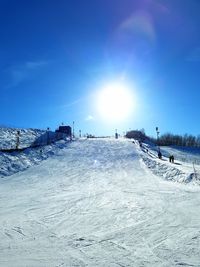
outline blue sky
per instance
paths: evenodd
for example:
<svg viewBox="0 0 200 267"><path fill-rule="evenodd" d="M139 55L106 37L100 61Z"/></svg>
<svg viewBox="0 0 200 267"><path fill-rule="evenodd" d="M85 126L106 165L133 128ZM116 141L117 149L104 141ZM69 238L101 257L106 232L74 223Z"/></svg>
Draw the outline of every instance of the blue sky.
<svg viewBox="0 0 200 267"><path fill-rule="evenodd" d="M80 128L83 133L105 134L113 134L116 128L121 133L131 129L145 128L147 134L154 135L156 125L160 128L161 133L167 132L200 134L200 127L199 123L200 111L199 105L200 93L199 87L200 81L200 19L199 15L200 5L199 0L173 0L169 1L133 0L61 0L57 1L47 0L36 0L22 1L0 0L0 73L1 103L0 124L19 127L44 128L49 127L53 130L62 122L71 125L74 120L76 133ZM105 121L100 117L96 108L96 92L108 84L119 82L127 84L135 100L132 113L122 121Z"/></svg>

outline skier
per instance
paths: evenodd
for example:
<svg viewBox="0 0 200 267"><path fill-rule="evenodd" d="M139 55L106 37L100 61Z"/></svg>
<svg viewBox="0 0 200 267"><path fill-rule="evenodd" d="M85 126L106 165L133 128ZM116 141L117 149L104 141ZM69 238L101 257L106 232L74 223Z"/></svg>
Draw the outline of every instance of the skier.
<svg viewBox="0 0 200 267"><path fill-rule="evenodd" d="M169 162L174 163L174 157L175 156L171 155L169 157Z"/></svg>
<svg viewBox="0 0 200 267"><path fill-rule="evenodd" d="M161 159L162 159L162 154L160 150L158 152L158 158Z"/></svg>

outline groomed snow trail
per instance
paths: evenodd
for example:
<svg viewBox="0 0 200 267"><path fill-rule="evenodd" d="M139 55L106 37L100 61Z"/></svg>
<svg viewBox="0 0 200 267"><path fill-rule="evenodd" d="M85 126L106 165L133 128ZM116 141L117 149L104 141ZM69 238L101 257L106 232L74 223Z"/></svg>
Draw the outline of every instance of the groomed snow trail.
<svg viewBox="0 0 200 267"><path fill-rule="evenodd" d="M8 267L53 266L51 267L66 266L116 267L123 266L139 267L146 266L160 267L183 266L200 266L200 187L189 186L166 182L150 173L140 159L137 149L131 142L120 140L108 140L83 140L70 143L57 155L21 173L0 180L0 266Z"/></svg>

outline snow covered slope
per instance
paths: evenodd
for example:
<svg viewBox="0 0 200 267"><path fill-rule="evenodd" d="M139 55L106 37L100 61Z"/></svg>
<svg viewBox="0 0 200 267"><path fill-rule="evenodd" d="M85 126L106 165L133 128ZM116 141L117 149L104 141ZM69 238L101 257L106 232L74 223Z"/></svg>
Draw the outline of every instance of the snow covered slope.
<svg viewBox="0 0 200 267"><path fill-rule="evenodd" d="M200 159L200 154L198 158L199 149L184 148L178 147L175 148L171 147L161 147L160 149L162 153L162 160L158 159L157 152L157 147L144 143L141 148L136 142L136 144L143 160L146 165L153 173L162 178L166 180L179 182L182 183L191 183L195 184L199 186L200 184L200 165L198 164ZM169 163L169 155L173 154L175 158L175 163Z"/></svg>
<svg viewBox="0 0 200 267"><path fill-rule="evenodd" d="M0 178L11 175L20 171L22 171L34 165L35 165L39 164L42 160L46 160L49 156L56 155L60 149L67 146L67 141L59 141L54 144L43 146L42 147L28 148L22 151L6 152L0 152Z"/></svg>
<svg viewBox="0 0 200 267"><path fill-rule="evenodd" d="M200 188L196 186L177 184L164 181L150 172L140 158L140 153L135 145L127 140L83 140L71 143L56 155L44 161L38 166L34 166L25 171L0 180L0 266L18 266L22 267L29 266L66 266L117 267L121 266L140 267L146 267L200 266L200 214L199 210L200 202Z"/></svg>
<svg viewBox="0 0 200 267"><path fill-rule="evenodd" d="M172 154L174 155L175 159L184 163L195 163L196 165L200 165L200 148L196 147L190 147L172 146L161 146L161 151L163 156L167 158ZM152 144L146 144L147 147L155 153L153 154L157 154L157 146L156 146Z"/></svg>
<svg viewBox="0 0 200 267"><path fill-rule="evenodd" d="M19 151L5 152L4 149L16 149L16 144L17 132L19 129L9 128L0 128L0 149L3 149L0 152L0 178L11 175L15 173L26 169L29 167L39 163L43 160L57 153L58 150L66 146L67 142L61 141L57 141L56 144L51 144L47 145L47 135L49 141L54 141L57 139L64 138L66 139L64 135L53 132L47 132L42 130L32 129L20 129L20 135L20 139L19 148L26 148L26 149ZM45 146L35 147L29 147L34 145L32 144L38 145L45 144Z"/></svg>
<svg viewBox="0 0 200 267"><path fill-rule="evenodd" d="M38 138L46 132L47 131L35 129L18 129L12 128L0 127L0 149L11 149L16 147L16 139L17 131L20 130L20 143L19 147L22 148L31 146L32 143Z"/></svg>
<svg viewBox="0 0 200 267"><path fill-rule="evenodd" d="M187 163L195 163L196 165L200 165L200 148L190 147L180 147L176 146L178 147L162 147L163 154L166 156L170 155L168 154L173 154L177 160Z"/></svg>

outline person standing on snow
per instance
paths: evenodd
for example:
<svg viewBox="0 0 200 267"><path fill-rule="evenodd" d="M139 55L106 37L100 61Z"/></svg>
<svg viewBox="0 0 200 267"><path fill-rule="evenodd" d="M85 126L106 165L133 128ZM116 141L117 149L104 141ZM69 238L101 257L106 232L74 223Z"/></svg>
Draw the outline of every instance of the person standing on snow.
<svg viewBox="0 0 200 267"><path fill-rule="evenodd" d="M162 154L160 150L158 152L158 158L161 159L162 159Z"/></svg>
<svg viewBox="0 0 200 267"><path fill-rule="evenodd" d="M175 156L171 155L169 157L169 162L174 163L174 157Z"/></svg>

